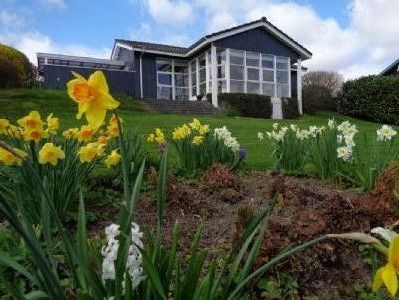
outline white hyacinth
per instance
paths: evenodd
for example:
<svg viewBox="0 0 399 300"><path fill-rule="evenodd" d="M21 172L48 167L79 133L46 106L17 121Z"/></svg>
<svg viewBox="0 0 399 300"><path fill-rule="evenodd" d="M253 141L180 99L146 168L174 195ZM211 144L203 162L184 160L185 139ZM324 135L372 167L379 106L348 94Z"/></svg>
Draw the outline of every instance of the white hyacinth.
<svg viewBox="0 0 399 300"><path fill-rule="evenodd" d="M352 147L347 146L337 147L337 156L338 158L342 158L344 161L348 161L351 158L352 154Z"/></svg>
<svg viewBox="0 0 399 300"><path fill-rule="evenodd" d="M391 126L387 125L383 125L380 129L377 130L377 141L384 141L391 140L396 134L397 136L397 131L394 130Z"/></svg>
<svg viewBox="0 0 399 300"><path fill-rule="evenodd" d="M336 123L334 119L329 119L328 122L328 126L330 129L334 129L336 125Z"/></svg>
<svg viewBox="0 0 399 300"><path fill-rule="evenodd" d="M236 152L239 150L240 146L240 145L235 137L233 137L231 133L227 128L226 126L222 126L224 127L214 129L214 135L218 140L222 140L223 141L225 146L229 148L234 152Z"/></svg>
<svg viewBox="0 0 399 300"><path fill-rule="evenodd" d="M264 134L262 132L258 132L257 136L260 141L262 141L264 138Z"/></svg>
<svg viewBox="0 0 399 300"><path fill-rule="evenodd" d="M142 255L138 249L143 247L142 239L143 235L139 227L136 223L132 222L131 233L131 243L129 247L129 251L126 266L126 270L130 276L133 284L133 289L144 279L142 266ZM105 230L107 238L107 244L101 251L102 256L104 257L102 267L102 280L115 280L115 263L117 256L119 246L119 242L117 239L120 233L119 225L113 224L107 226Z"/></svg>

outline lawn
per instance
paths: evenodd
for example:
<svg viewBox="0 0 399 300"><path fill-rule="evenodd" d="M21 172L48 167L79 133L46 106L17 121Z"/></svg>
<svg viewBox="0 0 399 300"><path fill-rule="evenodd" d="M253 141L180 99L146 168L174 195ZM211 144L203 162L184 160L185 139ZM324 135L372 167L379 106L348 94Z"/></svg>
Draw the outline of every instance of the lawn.
<svg viewBox="0 0 399 300"><path fill-rule="evenodd" d="M12 120L16 120L32 110L38 110L44 117L51 113L62 120L62 128L75 127L85 122L79 121L75 119L76 109L76 105L70 100L65 91L55 90L33 89L17 89L15 90L0 90L0 117L8 118ZM270 131L275 120L219 116L199 116L198 118L201 122L209 124L213 127L217 127L226 125L231 132L237 137L242 146L248 150L248 158L246 164L247 167L255 169L263 169L272 167L271 155L271 149L260 145L257 139L257 131ZM135 100L125 96L115 97L122 102L119 112L125 122L125 126L130 130L134 130L144 136L156 127L162 128L164 131L169 132L182 123L190 121L195 116L185 115L169 115L150 112L145 111ZM283 120L278 122L283 125L296 124L302 127L307 127L310 125L326 125L329 118L334 118L338 121L347 119L356 124L361 133L373 134L380 125L375 123L362 121L331 113L324 112L313 116L305 116L298 120ZM152 145L147 145L150 151L156 148Z"/></svg>

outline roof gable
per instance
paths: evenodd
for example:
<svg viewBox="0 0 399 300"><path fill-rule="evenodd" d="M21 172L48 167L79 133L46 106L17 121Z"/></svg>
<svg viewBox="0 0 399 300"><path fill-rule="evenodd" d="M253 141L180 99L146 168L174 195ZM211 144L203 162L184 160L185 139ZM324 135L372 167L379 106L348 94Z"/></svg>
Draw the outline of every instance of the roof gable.
<svg viewBox="0 0 399 300"><path fill-rule="evenodd" d="M263 16L261 19L210 34L205 36L198 40L189 47L188 48L175 46L144 42L123 40L119 39L115 40L114 50L117 45L121 46L130 47L132 50L149 52L154 53L170 55L174 55L182 57L189 57L211 43L221 39L260 27L276 37L282 42L302 56L305 59L311 58L312 53L303 46L273 25Z"/></svg>

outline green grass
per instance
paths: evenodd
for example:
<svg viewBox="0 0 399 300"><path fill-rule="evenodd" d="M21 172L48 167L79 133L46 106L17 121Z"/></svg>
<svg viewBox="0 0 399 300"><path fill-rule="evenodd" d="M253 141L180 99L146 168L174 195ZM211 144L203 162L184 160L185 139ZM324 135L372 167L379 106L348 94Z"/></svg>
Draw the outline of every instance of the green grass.
<svg viewBox="0 0 399 300"><path fill-rule="evenodd" d="M84 120L76 120L75 115L77 111L77 107L73 101L69 99L65 91L56 90L34 89L15 89L13 90L0 90L0 118L4 117L14 121L23 116L32 110L37 110L41 113L43 118L52 112L55 116L61 119L62 129L79 126L85 122ZM247 167L257 169L272 168L271 148L257 140L257 131L270 131L275 120L219 116L199 116L197 117L201 122L209 124L213 127L218 127L226 125L231 132L238 138L242 146L248 149L248 158L246 164ZM169 133L177 126L185 122L191 121L194 116L184 115L173 115L159 114L145 111L135 100L125 96L115 96L122 103L119 109L119 114L123 117L125 126L130 130L134 130L143 135L149 133L153 128L158 127ZM357 125L360 132L359 137L365 132L373 135L380 124L362 121L331 113L324 112L313 116L305 116L298 120L282 120L277 122L283 125L296 124L302 127L307 127L311 125L326 125L329 118L334 118L338 121L349 120ZM148 149L155 151L155 145L148 145Z"/></svg>

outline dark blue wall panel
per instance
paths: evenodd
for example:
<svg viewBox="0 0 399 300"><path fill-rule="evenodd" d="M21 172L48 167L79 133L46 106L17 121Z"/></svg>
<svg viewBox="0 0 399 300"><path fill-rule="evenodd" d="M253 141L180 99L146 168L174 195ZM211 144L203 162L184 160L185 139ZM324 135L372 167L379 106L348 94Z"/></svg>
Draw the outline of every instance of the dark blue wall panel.
<svg viewBox="0 0 399 300"><path fill-rule="evenodd" d="M252 51L275 55L280 56L290 57L294 61L300 58L300 55L274 36L261 28L256 28L235 35L224 38L214 42L216 47L229 48L240 50Z"/></svg>
<svg viewBox="0 0 399 300"><path fill-rule="evenodd" d="M145 53L142 58L142 64L143 64L142 68L143 86L143 97L146 98L154 98L154 100L157 96L157 89L156 66L156 55L151 54L147 54Z"/></svg>
<svg viewBox="0 0 399 300"><path fill-rule="evenodd" d="M74 71L78 73L87 78L92 73L97 70L94 69L64 66L50 65L43 65L44 87L48 88L57 89L66 89L66 83L73 78L71 71ZM135 95L135 72L129 71L102 70L104 73L107 79L111 93L122 93L127 94L133 96Z"/></svg>
<svg viewBox="0 0 399 300"><path fill-rule="evenodd" d="M297 97L297 72L295 71L291 71L291 96L293 97Z"/></svg>
<svg viewBox="0 0 399 300"><path fill-rule="evenodd" d="M117 60L126 62L129 69L130 70L134 70L134 51L123 48L120 48L118 55Z"/></svg>

